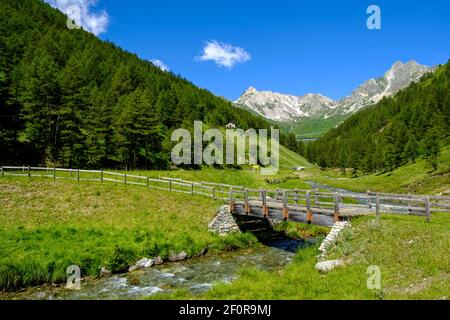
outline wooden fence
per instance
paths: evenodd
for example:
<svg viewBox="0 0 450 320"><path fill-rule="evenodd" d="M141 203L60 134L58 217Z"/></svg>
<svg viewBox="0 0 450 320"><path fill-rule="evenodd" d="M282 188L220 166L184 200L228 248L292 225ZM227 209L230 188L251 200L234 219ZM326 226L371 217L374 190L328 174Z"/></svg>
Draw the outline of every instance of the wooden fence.
<svg viewBox="0 0 450 320"><path fill-rule="evenodd" d="M264 189L252 189L239 186L209 182L194 182L175 178L161 177L157 178L100 170L65 169L59 168L20 166L1 166L0 177L7 176L43 177L55 179L66 179L80 181L93 181L118 183L143 186L148 188L188 194L205 196L215 199L227 201L232 209L237 204L242 204L246 212L252 205L260 206L266 214L270 208L282 210L285 218L293 211L318 212L325 214L329 213L334 215L336 219L342 214L356 215L374 213L379 220L381 213L388 213L424 216L429 223L432 212L450 212L450 197L440 196L396 194L383 193L325 192L317 190L285 189L268 190Z"/></svg>

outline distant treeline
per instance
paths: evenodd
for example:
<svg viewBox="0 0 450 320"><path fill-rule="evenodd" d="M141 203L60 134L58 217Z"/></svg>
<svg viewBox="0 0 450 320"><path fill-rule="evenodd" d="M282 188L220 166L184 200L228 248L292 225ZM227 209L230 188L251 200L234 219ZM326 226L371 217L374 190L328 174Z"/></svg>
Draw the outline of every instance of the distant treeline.
<svg viewBox="0 0 450 320"><path fill-rule="evenodd" d="M450 122L450 62L440 67L434 72L424 76L419 83L413 83L409 87L390 98L385 98L377 104L362 110L351 117L338 127L331 130L315 142L308 144L307 153L308 159L323 168L352 168L355 174L359 172L368 173L390 170L415 160L420 157L427 159L436 170L441 146L449 144Z"/></svg>
<svg viewBox="0 0 450 320"><path fill-rule="evenodd" d="M67 19L63 14L38 0L0 0L0 162L15 164L51 164L70 167L166 168L170 165L171 133L175 128L193 128L194 119L219 128L232 121L239 128L270 129L270 125L262 118L235 107L229 102L195 86L179 76L162 71L149 62L129 53L82 30L69 30L66 26ZM283 135L281 142L290 141L287 137Z"/></svg>

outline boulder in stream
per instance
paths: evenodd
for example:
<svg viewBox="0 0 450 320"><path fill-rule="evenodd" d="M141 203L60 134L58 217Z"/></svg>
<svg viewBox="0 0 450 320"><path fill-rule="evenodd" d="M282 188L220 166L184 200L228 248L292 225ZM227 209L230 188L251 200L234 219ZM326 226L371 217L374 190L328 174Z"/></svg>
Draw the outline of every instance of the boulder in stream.
<svg viewBox="0 0 450 320"><path fill-rule="evenodd" d="M138 261L135 265L131 266L128 271L131 272L141 269L152 267L155 263L155 259L142 258L142 259Z"/></svg>
<svg viewBox="0 0 450 320"><path fill-rule="evenodd" d="M169 261L174 262L176 261L180 261L186 259L188 255L187 254L187 253L183 251L177 254L176 254L172 252L169 257Z"/></svg>
<svg viewBox="0 0 450 320"><path fill-rule="evenodd" d="M158 255L155 259L154 257L154 264L157 265L161 265L163 263L163 259L159 256Z"/></svg>
<svg viewBox="0 0 450 320"><path fill-rule="evenodd" d="M106 267L101 267L99 277L103 277L111 274L111 271L105 268Z"/></svg>

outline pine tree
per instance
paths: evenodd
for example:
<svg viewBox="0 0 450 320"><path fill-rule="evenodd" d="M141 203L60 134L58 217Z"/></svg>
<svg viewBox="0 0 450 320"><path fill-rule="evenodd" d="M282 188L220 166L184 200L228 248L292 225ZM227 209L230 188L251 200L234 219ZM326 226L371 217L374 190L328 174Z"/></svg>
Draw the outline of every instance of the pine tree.
<svg viewBox="0 0 450 320"><path fill-rule="evenodd" d="M408 140L407 144L405 145L404 150L403 156L406 160L414 163L417 157L419 156L420 152L419 148L419 144L415 136L411 135Z"/></svg>
<svg viewBox="0 0 450 320"><path fill-rule="evenodd" d="M25 121L25 137L36 150L40 153L42 162L45 163L49 160L53 163L57 161L60 144L61 107L60 98L61 91L58 81L58 68L51 56L44 52L37 53L30 66L26 69L26 73L22 85L24 89L20 98L23 105L23 117Z"/></svg>
<svg viewBox="0 0 450 320"><path fill-rule="evenodd" d="M436 129L431 129L426 133L425 137L421 143L422 157L432 166L433 170L438 170L438 161L440 153L439 137L438 133Z"/></svg>

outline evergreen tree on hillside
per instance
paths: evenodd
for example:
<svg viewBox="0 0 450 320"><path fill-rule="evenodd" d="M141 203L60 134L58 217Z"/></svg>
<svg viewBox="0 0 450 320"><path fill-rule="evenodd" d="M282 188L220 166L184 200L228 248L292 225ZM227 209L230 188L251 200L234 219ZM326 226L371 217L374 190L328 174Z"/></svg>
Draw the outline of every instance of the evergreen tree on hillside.
<svg viewBox="0 0 450 320"><path fill-rule="evenodd" d="M411 162L415 162L420 153L419 146L419 144L415 136L415 135L412 134L409 138L407 143L404 148L403 158Z"/></svg>
<svg viewBox="0 0 450 320"><path fill-rule="evenodd" d="M434 170L438 170L438 158L440 154L439 135L437 129L431 129L426 133L425 137L421 143L422 157L427 160L427 162L431 165Z"/></svg>
<svg viewBox="0 0 450 320"><path fill-rule="evenodd" d="M229 102L210 93L171 73L162 71L150 63L122 50L111 43L102 41L93 35L82 30L69 30L66 26L67 16L39 0L0 0L0 163L35 164L85 167L152 168L168 168L170 156L170 132L179 127L192 128L194 120L203 120L208 126L223 127L229 122L235 123L239 128L270 129L269 122L244 110L236 108ZM302 152L300 144L292 143L293 151Z"/></svg>
<svg viewBox="0 0 450 320"><path fill-rule="evenodd" d="M30 66L26 68L22 82L22 91L20 97L20 101L23 105L22 114L25 121L25 127L24 134L26 140L32 142L40 155L43 162L49 161L53 162L57 161L60 146L61 128L61 90L58 80L58 66L51 56L45 52L37 53Z"/></svg>
<svg viewBox="0 0 450 320"><path fill-rule="evenodd" d="M406 89L389 98L383 98L378 104L361 110L349 118L336 128L331 130L319 139L308 146L307 155L309 160L323 167L339 167L344 172L346 168L352 168L355 175L359 172L366 173L371 173L379 171L392 170L408 162L413 162L420 157L425 158L434 169L436 169L440 152L440 145L448 144L450 132L450 62L442 66L433 73L426 75L417 83L413 83Z"/></svg>

